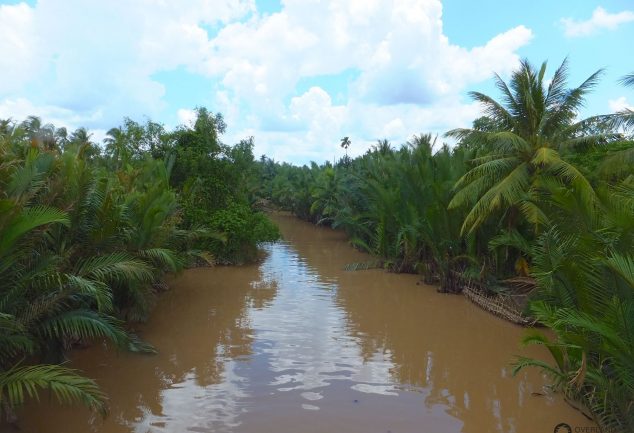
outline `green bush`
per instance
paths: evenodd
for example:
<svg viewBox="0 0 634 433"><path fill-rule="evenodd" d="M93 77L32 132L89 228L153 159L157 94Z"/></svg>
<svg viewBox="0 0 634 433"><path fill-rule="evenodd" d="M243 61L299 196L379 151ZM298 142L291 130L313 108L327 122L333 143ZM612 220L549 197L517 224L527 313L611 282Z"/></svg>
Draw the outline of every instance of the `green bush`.
<svg viewBox="0 0 634 433"><path fill-rule="evenodd" d="M246 204L232 204L225 208L212 214L207 224L209 228L226 236L226 242L215 239L210 240L208 247L215 256L218 262L237 264L253 261L257 258L257 244L261 242L274 241L279 239L280 235L277 227L261 212L255 212Z"/></svg>

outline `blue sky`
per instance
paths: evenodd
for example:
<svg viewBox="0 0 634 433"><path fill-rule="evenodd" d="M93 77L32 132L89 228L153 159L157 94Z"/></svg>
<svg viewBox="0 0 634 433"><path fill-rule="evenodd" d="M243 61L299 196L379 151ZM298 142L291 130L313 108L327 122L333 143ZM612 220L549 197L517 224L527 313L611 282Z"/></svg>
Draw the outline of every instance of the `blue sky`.
<svg viewBox="0 0 634 433"><path fill-rule="evenodd" d="M42 0L25 2L0 0L0 117L21 120L32 113L59 126L90 128L96 141L126 116L141 121L149 117L170 127L191 121L193 108L201 105L223 113L229 126L223 140L230 144L254 135L257 153L296 163L329 160L342 154L338 140L345 135L352 139L351 155L361 154L378 139L386 138L399 145L416 133L442 133L454 127L469 126L480 110L467 96L472 89L497 96L491 77L494 70L506 78L522 57L536 64L547 60L551 74L567 55L570 62L570 85L577 85L599 68L606 68L601 84L588 99L583 116L613 111L634 105L634 92L619 85L617 79L634 69L629 41L634 41L634 3L630 0L503 1L425 0L185 0L177 2L131 1Z"/></svg>

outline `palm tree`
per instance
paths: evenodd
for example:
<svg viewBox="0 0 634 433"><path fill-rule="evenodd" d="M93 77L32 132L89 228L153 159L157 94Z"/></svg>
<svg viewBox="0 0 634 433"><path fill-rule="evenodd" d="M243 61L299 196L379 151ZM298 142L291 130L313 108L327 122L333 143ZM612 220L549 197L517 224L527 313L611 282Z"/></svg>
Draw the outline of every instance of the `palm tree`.
<svg viewBox="0 0 634 433"><path fill-rule="evenodd" d="M93 134L88 132L85 128L82 127L77 129L70 135L70 140L79 144L83 146L83 145L90 144L91 142L91 138Z"/></svg>
<svg viewBox="0 0 634 433"><path fill-rule="evenodd" d="M318 224L325 223L330 224L334 216L337 212L337 200L338 184L340 179L337 175L337 171L328 163L326 166L318 168L319 173L316 177L311 192L311 196L313 201L309 211L316 219Z"/></svg>
<svg viewBox="0 0 634 433"><path fill-rule="evenodd" d="M127 139L125 131L120 127L115 127L108 130L104 139L105 148L106 152L111 158L114 163L116 169L123 167L127 164L131 157L131 151L128 147Z"/></svg>
<svg viewBox="0 0 634 433"><path fill-rule="evenodd" d="M451 130L447 135L475 144L479 148L489 149L488 153L473 160L475 166L454 185L457 191L449 206L455 208L465 205L471 208L464 221L462 228L463 233L472 232L496 212L500 212L509 229L514 228L522 217L537 229L546 223L547 219L539 204L542 193L552 184L565 184L581 195L588 206L593 203L595 194L588 180L572 165L565 160L562 154L575 146L599 143L612 133L583 136L582 132L593 119L575 121L579 109L583 104L585 95L596 86L601 70L594 73L579 86L572 89L566 87L568 64L566 59L555 72L549 85L545 80L546 62L537 70L526 60L522 60L519 68L513 73L509 85L495 74L496 87L503 93L501 103L480 92L472 92L471 96L482 104L486 115L491 121L493 128Z"/></svg>
<svg viewBox="0 0 634 433"><path fill-rule="evenodd" d="M387 139L380 139L379 141L378 139L376 144L372 146L370 152L385 157L390 154L394 151L390 143Z"/></svg>
<svg viewBox="0 0 634 433"><path fill-rule="evenodd" d="M49 150L50 150L56 147L55 132L55 127L51 124L43 124L41 118L34 116L29 116L26 120L22 122L21 126L27 133L31 141L31 146L42 146Z"/></svg>
<svg viewBox="0 0 634 433"><path fill-rule="evenodd" d="M556 390L562 391L569 398L581 402L591 413L597 423L607 430L618 432L630 432L634 427L634 364L634 259L631 252L631 237L627 246L630 252L621 253L605 246L613 243L613 239L596 239L609 236L606 229L587 233L563 234L555 227L541 235L535 248L535 266L534 273L540 288L539 298L531 303L531 310L536 319L551 330L553 338L534 330L526 336L523 343L543 345L548 349L554 364L531 358L519 358L516 364L516 371L528 366L537 367L552 376ZM633 212L626 212L630 220ZM594 246L589 239L595 238Z"/></svg>
<svg viewBox="0 0 634 433"><path fill-rule="evenodd" d="M347 150L351 143L351 142L348 136L345 137L341 139L341 144L340 146L345 149L346 153L346 160L347 158Z"/></svg>
<svg viewBox="0 0 634 433"><path fill-rule="evenodd" d="M88 132L86 128L80 127L73 132L70 136L70 143L76 144L78 147L80 155L88 159L91 159L99 155L100 150L91 140L93 134Z"/></svg>
<svg viewBox="0 0 634 433"><path fill-rule="evenodd" d="M1 244L0 252L0 412L13 419L14 409L22 404L26 397L36 398L42 390L48 390L62 403L80 402L105 414L105 397L93 380L82 377L76 372L57 365L43 364L32 366L20 365L20 359L37 355L46 356L56 342L70 339L107 337L118 343L127 344L127 335L120 325L104 314L100 314L84 309L72 309L81 306L108 300L103 283L89 277L57 273L47 263L56 259L41 250L39 241L52 225L69 223L66 215L58 210L41 206L25 207L13 200L15 207L5 215L0 225ZM17 175L25 175L18 170Z"/></svg>
<svg viewBox="0 0 634 433"><path fill-rule="evenodd" d="M67 145L69 141L68 132L66 128L65 127L61 127L55 129L54 137L58 145L62 150Z"/></svg>
<svg viewBox="0 0 634 433"><path fill-rule="evenodd" d="M124 231L127 227L118 223L120 206L115 205L123 200L125 192L118 188L116 197L105 187L108 183L73 150L67 150L62 154L49 152L38 147L28 149L25 157L21 148L4 137L0 142L0 200L4 204L0 219L0 411L12 418L14 409L28 398L36 398L41 391L48 391L62 402L81 402L104 413L106 398L92 380L82 377L78 373L55 364L63 358L63 351L75 342L107 338L119 348L153 352L150 347L126 332L122 322L114 317L117 307L113 289L129 286L148 286L158 273L152 266L163 251L149 248L132 248ZM47 362L37 365L22 365L25 360Z"/></svg>

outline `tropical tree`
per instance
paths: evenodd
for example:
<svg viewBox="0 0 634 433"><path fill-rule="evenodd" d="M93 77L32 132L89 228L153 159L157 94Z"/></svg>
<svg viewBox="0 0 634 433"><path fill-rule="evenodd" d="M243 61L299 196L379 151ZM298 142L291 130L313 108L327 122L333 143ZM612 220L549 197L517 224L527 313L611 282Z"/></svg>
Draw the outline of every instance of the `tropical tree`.
<svg viewBox="0 0 634 433"><path fill-rule="evenodd" d="M76 215L50 205L57 194L52 178L60 172L58 162L50 152L42 152L30 142L25 158L21 158L20 145L4 137L0 142L0 265L0 381L0 411L11 419L15 408L23 403L26 398L35 398L43 390L49 391L63 403L81 402L104 413L106 400L93 381L83 377L74 371L54 364L62 359L64 349L76 342L104 338L125 349L151 350L125 331L122 322L113 317L114 307L110 284L114 281L122 281L151 277L148 267L122 253L87 256L79 254L73 258L73 246L66 244L72 237L57 237L61 230L68 233L74 224ZM45 363L37 365L23 365L24 358L39 360ZM80 208L75 201L73 208Z"/></svg>
<svg viewBox="0 0 634 433"><path fill-rule="evenodd" d="M347 136L343 138L342 137L340 146L345 149L346 153L346 159L347 157L347 151L351 143L350 139Z"/></svg>
<svg viewBox="0 0 634 433"><path fill-rule="evenodd" d="M621 119L623 126L630 129L634 128L634 111L630 108L625 108L618 114ZM625 76L620 79L620 83L628 87L634 88L634 72Z"/></svg>
<svg viewBox="0 0 634 433"><path fill-rule="evenodd" d="M311 191L312 201L310 212L316 219L318 223L331 223L334 216L337 212L337 194L339 178L335 169L329 163L321 170L320 168Z"/></svg>
<svg viewBox="0 0 634 433"><path fill-rule="evenodd" d="M502 95L501 103L477 91L471 95L485 106L485 116L475 120L472 128L449 131L449 135L459 139L458 146L437 148L429 135L416 136L400 149L394 149L387 140L380 140L363 156L332 166L328 164L299 167L278 164L270 181L271 199L278 205L314 222L326 220L346 231L352 244L377 256L379 260L347 266L351 271L381 265L398 272L420 272L428 283L438 283L440 291L455 292L462 290L465 278L476 279L489 296L521 288L521 301L513 301L512 309L523 308L551 332L531 331L524 342L545 346L553 361L519 358L517 369L535 365L553 376L555 388L579 403L601 426L620 433L634 431L634 327L634 171L630 162L632 142L628 140L630 111L577 120L585 95L596 86L601 70L593 74L577 88L567 88L567 62L563 61L548 84L545 62L538 70L524 59L508 84L496 75L496 84ZM624 84L634 85L634 74L623 79ZM495 302L495 310L506 304ZM510 298L497 296L496 302Z"/></svg>
<svg viewBox="0 0 634 433"><path fill-rule="evenodd" d="M33 146L43 146L50 150L54 148L56 144L55 137L55 129L53 125L49 124L43 124L40 118L36 116L30 116L20 124L21 128L25 131Z"/></svg>
<svg viewBox="0 0 634 433"><path fill-rule="evenodd" d="M104 140L106 153L114 164L114 168L117 169L125 166L131 157L131 152L127 146L125 133L121 127L117 127L107 130L106 137Z"/></svg>
<svg viewBox="0 0 634 433"><path fill-rule="evenodd" d="M577 168L565 160L564 153L578 146L594 145L609 136L611 132L585 136L582 132L592 119L575 120L587 94L595 87L602 71L595 72L578 87L569 89L566 84L568 73L568 64L566 59L555 72L548 85L545 76L547 64L543 63L539 69L534 68L527 60L522 60L518 69L513 73L509 85L495 74L496 85L502 94L501 103L480 92L472 92L471 96L483 105L485 113L493 127L481 129L458 129L450 131L448 135L476 145L487 150L486 154L473 160L475 167L468 171L456 184L456 193L450 204L451 208L466 206L470 208L462 226L463 233L472 233L493 215L498 215L508 230L513 230L522 219L530 224L536 231L547 223L547 217L539 206L543 193L547 192L551 184L566 184L580 193L587 206L593 206L595 195L592 186Z"/></svg>

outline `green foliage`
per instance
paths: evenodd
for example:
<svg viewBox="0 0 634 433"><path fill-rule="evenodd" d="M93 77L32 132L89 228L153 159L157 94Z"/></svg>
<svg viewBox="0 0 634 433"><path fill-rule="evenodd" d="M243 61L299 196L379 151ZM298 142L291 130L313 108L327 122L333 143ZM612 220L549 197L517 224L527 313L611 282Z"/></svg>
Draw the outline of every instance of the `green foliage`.
<svg viewBox="0 0 634 433"><path fill-rule="evenodd" d="M542 333L535 333L527 336L524 340L524 344L538 344L546 347L555 361L554 367L543 361L527 358L520 358L515 366L515 372L527 366L539 367L553 377L555 388L566 394L569 398L583 402L599 425L611 431L628 432L634 430L634 414L631 409L634 402L634 328L632 320L634 316L634 304L631 299L624 302L616 298L604 302L601 315L583 312L573 308L554 308L543 302L532 304L534 315L544 324L554 331L555 338L551 340Z"/></svg>
<svg viewBox="0 0 634 433"><path fill-rule="evenodd" d="M7 408L16 407L22 405L27 397L39 400L40 391L46 390L56 398L59 402L64 404L81 403L105 416L107 414L106 397L99 389L97 385L93 380L83 377L76 371L56 365L38 365L36 366L17 366L7 371L0 372L0 407Z"/></svg>
<svg viewBox="0 0 634 433"><path fill-rule="evenodd" d="M210 250L216 251L216 255L231 263L242 263L255 260L257 256L257 243L277 240L280 236L277 228L263 213L254 213L247 205L233 204L226 208L213 213L209 219L208 224L211 229L226 236L226 241L211 240Z"/></svg>
<svg viewBox="0 0 634 433"><path fill-rule="evenodd" d="M496 75L500 101L476 91L471 94L485 109L472 127L447 133L459 141L454 148L439 144L429 135L416 136L399 148L381 139L361 157L348 158L349 137L340 140L347 155L337 163L298 167L266 158L254 159L252 137L230 147L220 141L226 126L221 115L198 107L195 121L171 132L148 120L144 125L125 118L123 126L109 130L103 153L83 128L70 133L32 117L20 124L0 120L0 407L8 414L27 397L35 398L45 388L63 402L81 402L102 412L104 397L91 381L51 363L63 359L63 351L79 341L106 338L122 349L152 353L152 347L125 331L124 321L146 318L163 274L203 260L238 263L256 259L257 243L278 239L279 233L265 215L252 209L257 201L272 204L309 221L345 230L354 246L379 256L375 263L394 271L422 273L427 283L437 283L442 291L459 292L459 274L511 292L504 282L521 280L529 300L527 311L553 332L549 336L531 330L524 343L545 346L553 362L520 358L515 367L537 366L552 376L555 388L585 405L600 426L623 432L634 430L634 196L633 116L630 110L578 120L585 96L598 84L599 70L576 88L567 87L568 63L564 61L548 82L545 63L536 68L524 59L507 84ZM34 366L20 365L24 358L50 362ZM621 81L629 87L634 81L630 74Z"/></svg>
<svg viewBox="0 0 634 433"><path fill-rule="evenodd" d="M225 125L221 115L211 113L201 107L197 112L197 118L192 128L183 127L174 132L174 146L172 150L176 156L172 177L169 183L180 192L180 204L183 211L183 228L192 230L202 226L222 236L207 237L194 244L194 248L211 252L217 261L225 263L242 263L256 259L257 243L279 239L278 231L265 216L253 210L252 203L255 198L253 185L257 183L258 172L253 154L254 143L252 138L241 141L232 147L221 144L219 137L224 131Z"/></svg>
<svg viewBox="0 0 634 433"><path fill-rule="evenodd" d="M600 426L619 432L633 431L634 383L633 341L634 307L634 155L631 137L633 119L631 110L579 120L577 115L586 95L598 84L599 70L576 88L567 88L568 63L564 61L547 82L545 62L537 69L524 59L507 84L498 75L495 80L502 97L499 101L476 91L471 95L484 106L484 116L475 120L472 128L449 131L448 135L459 140L456 148L436 147L428 134L416 137L397 150L386 140L380 140L364 155L354 159L346 157L334 166L327 164L296 167L264 159L260 162L263 186L260 193L276 205L310 221L346 230L353 245L380 257L377 262L395 271L421 272L427 282L439 283L441 291L459 291L458 274L474 279L493 291L528 293L527 311L555 333L553 340L538 332L531 332L524 342L545 346L555 364L539 360L520 358L516 367L537 366L553 376L555 388L585 405ZM622 82L631 86L634 80L630 74Z"/></svg>
<svg viewBox="0 0 634 433"><path fill-rule="evenodd" d="M214 261L209 249L219 257L230 257L233 262L255 259L257 242L278 239L279 233L265 216L250 209L248 184L255 169L252 140L246 140L231 148L220 143L218 137L225 127L221 117L200 108L193 128L183 127L174 132L166 132L161 125L148 121L144 126L126 118L123 126L109 131L104 156L90 140L90 134L81 128L71 134L32 117L20 125L6 121L0 122L0 411L9 417L28 397L37 399L42 390L50 391L62 403L82 403L105 414L105 398L94 382L56 364L64 360L64 352L79 342L107 340L120 349L144 353L155 353L154 348L126 330L125 321L146 320L165 273L179 271L188 264ZM22 365L24 359L42 364Z"/></svg>
<svg viewBox="0 0 634 433"><path fill-rule="evenodd" d="M292 211L300 217L321 224L344 229L355 246L380 256L389 268L396 271L422 271L431 279L440 278L444 290L456 290L448 281L453 270L464 268L470 261L466 250L467 245L460 237L459 229L463 216L461 211L447 209L454 183L467 169L466 161L469 152L463 149L451 150L444 145L434 154L433 149L435 142L430 135L420 135L396 152L387 140L382 140L362 157L353 160L344 159L334 166L330 164L294 167L287 164L277 165L272 171L276 175L266 182L265 190L270 192L268 198L280 207Z"/></svg>
<svg viewBox="0 0 634 433"><path fill-rule="evenodd" d="M547 222L540 208L540 201L552 182L564 183L578 191L583 197L587 205L591 205L594 199L594 192L589 182L577 168L562 157L562 152L577 146L585 146L611 140L616 135L610 130L600 131L593 135L584 134L584 129L593 119L574 121L585 95L596 85L601 71L594 73L577 88L569 89L565 86L569 68L566 61L556 70L549 84L545 82L546 63L542 64L538 71L525 59L518 70L514 72L508 85L496 74L496 83L503 96L502 102L498 102L488 96L478 92L471 92L472 97L483 105L485 112L496 126L496 130L476 129L456 129L447 134L489 150L486 154L474 160L475 166L457 182L456 187L458 191L450 204L453 208L463 206L471 207L462 227L463 232L472 232L492 217L502 218L510 230L520 224L519 217L538 230Z"/></svg>

